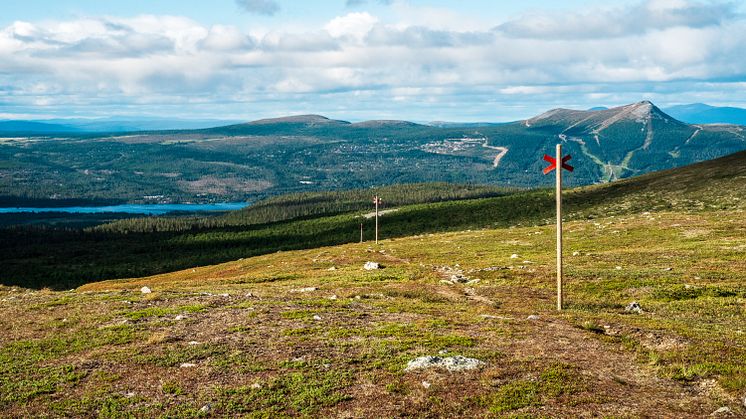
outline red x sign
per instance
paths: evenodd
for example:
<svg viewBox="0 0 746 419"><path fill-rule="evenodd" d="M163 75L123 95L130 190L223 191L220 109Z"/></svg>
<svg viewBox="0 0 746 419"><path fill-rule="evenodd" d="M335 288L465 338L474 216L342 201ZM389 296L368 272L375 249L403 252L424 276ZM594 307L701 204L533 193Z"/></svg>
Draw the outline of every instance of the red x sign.
<svg viewBox="0 0 746 419"><path fill-rule="evenodd" d="M551 164L543 170L543 174L547 174L554 170L557 166L556 158L550 156L545 154L543 159ZM567 155L562 158L561 164L562 168L571 172L574 170L574 167L565 163L571 159L571 155Z"/></svg>

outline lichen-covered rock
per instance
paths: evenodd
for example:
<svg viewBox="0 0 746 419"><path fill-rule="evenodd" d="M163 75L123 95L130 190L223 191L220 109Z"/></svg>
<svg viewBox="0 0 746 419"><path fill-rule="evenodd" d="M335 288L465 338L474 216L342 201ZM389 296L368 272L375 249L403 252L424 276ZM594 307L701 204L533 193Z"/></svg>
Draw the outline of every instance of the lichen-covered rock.
<svg viewBox="0 0 746 419"><path fill-rule="evenodd" d="M640 304L635 301L633 301L625 307L625 311L627 312L639 314L643 313L643 311L640 305Z"/></svg>
<svg viewBox="0 0 746 419"><path fill-rule="evenodd" d="M477 359L460 356L447 357L433 356L423 356L410 361L408 363L404 371L410 371L433 368L444 369L451 372L457 372L482 368L486 364L482 361Z"/></svg>
<svg viewBox="0 0 746 419"><path fill-rule="evenodd" d="M367 262L366 262L363 268L366 270L374 270L381 269L380 263L369 261Z"/></svg>

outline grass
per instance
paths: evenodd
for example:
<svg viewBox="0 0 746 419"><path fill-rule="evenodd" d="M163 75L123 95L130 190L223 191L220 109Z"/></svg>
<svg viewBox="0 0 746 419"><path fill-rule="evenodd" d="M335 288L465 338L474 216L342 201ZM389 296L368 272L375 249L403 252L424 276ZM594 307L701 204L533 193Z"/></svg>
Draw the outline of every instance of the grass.
<svg viewBox="0 0 746 419"><path fill-rule="evenodd" d="M746 219L739 209L715 212L656 212L566 222L566 311L554 311L553 229L547 225L452 232L386 240L377 246L365 243L277 253L145 278L94 283L66 293L0 287L0 321L5 332L0 338L0 405L9 416L134 416L198 416L200 407L209 404L212 414L225 417L336 416L344 412L360 416L443 416L570 417L592 414L600 416L705 416L724 405L743 415L740 399L746 396L746 345L743 282L746 278ZM423 355L462 355L486 361L484 369L463 373L436 371L404 372L408 361ZM477 283L446 285L443 265L458 270ZM629 314L623 309L633 299L643 307L643 314ZM366 261L377 261L387 268L369 273L361 268ZM149 298L138 291L147 284L158 298Z"/></svg>

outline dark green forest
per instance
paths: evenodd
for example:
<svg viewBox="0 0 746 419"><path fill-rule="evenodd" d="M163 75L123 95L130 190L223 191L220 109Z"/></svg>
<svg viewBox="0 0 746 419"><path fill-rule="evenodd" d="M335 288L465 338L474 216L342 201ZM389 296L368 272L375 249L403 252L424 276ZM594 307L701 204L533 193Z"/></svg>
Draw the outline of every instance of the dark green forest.
<svg viewBox="0 0 746 419"><path fill-rule="evenodd" d="M96 280L142 276L232 260L272 252L358 242L360 223L364 224L367 241L372 239L373 220L360 217L361 213L371 211L371 192L379 194L388 208L395 206L401 209L381 217L381 236L385 239L434 232L553 223L554 195L552 190L508 190L477 186L421 184L380 189L376 191L364 190L323 194L298 194L270 199L241 211L202 221L194 217L179 218L163 217L124 220L85 229L66 229L43 227L6 227L0 233L0 252L2 259L1 283L36 288L68 289ZM637 214L647 211L708 211L724 209L746 209L746 152L715 160L602 185L570 189L565 192L566 219L605 217L612 215Z"/></svg>

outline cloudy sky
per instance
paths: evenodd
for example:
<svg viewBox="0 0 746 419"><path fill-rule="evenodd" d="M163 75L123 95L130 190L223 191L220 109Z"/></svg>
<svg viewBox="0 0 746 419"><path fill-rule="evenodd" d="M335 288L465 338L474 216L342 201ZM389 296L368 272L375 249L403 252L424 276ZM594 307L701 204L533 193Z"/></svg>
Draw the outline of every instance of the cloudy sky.
<svg viewBox="0 0 746 419"><path fill-rule="evenodd" d="M742 2L679 0L613 1L406 0L106 0L29 0L3 3L0 18L0 119L39 119L55 117L149 116L248 120L290 114L315 113L346 120L389 119L468 121L507 121L531 116L553 107L583 108L618 105L648 99L661 106L695 102L746 107L746 8Z"/></svg>

